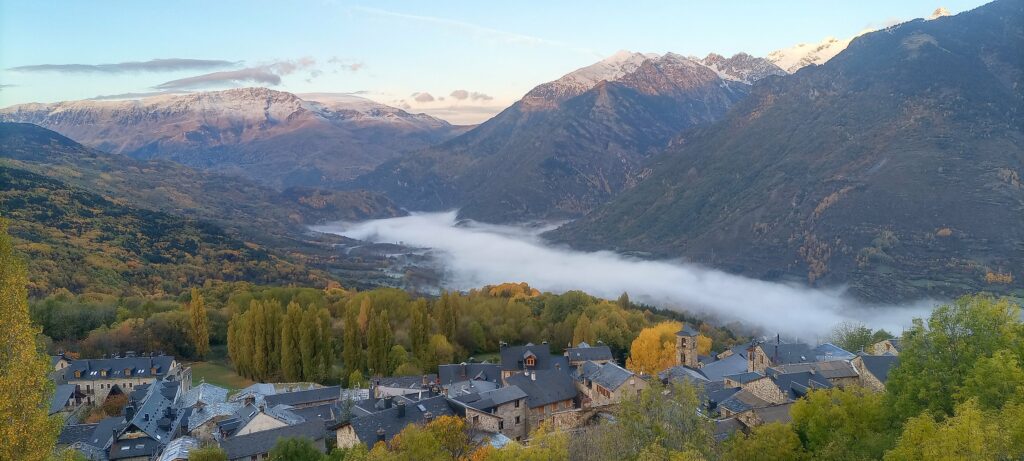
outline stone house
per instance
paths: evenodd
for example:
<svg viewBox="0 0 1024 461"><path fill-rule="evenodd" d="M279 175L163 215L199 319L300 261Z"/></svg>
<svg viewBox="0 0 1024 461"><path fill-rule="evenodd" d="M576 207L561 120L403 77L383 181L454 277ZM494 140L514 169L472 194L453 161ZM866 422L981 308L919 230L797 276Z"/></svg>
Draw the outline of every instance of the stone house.
<svg viewBox="0 0 1024 461"><path fill-rule="evenodd" d="M526 429L528 432L559 412L571 411L577 408L576 404L578 393L575 381L567 372L555 369L526 372L510 376L505 379L508 386L516 386L527 395L526 402L528 409L527 421L528 425Z"/></svg>
<svg viewBox="0 0 1024 461"><path fill-rule="evenodd" d="M856 368L859 372L859 384L864 387L877 391L884 391L889 372L892 368L898 364L899 359L898 355L877 355L859 354L852 362L852 366Z"/></svg>
<svg viewBox="0 0 1024 461"><path fill-rule="evenodd" d="M578 368L586 362L592 362L601 365L609 362L613 362L614 358L610 349L607 345L601 344L592 346L585 342L582 342L575 347L571 347L567 348L564 354L567 359L571 367Z"/></svg>
<svg viewBox="0 0 1024 461"><path fill-rule="evenodd" d="M631 395L637 395L649 386L646 380L632 372L621 367L612 362L607 362L600 364L593 362L585 362L580 367L577 382L577 386L582 398L581 406L601 406L617 404L625 397Z"/></svg>
<svg viewBox="0 0 1024 461"><path fill-rule="evenodd" d="M466 420L468 426L472 429L494 434L499 433L511 439L519 441L525 439L528 435L528 417L527 394L517 386L508 386L478 393L452 397L451 401L457 405L456 412Z"/></svg>
<svg viewBox="0 0 1024 461"><path fill-rule="evenodd" d="M774 341L752 343L747 350L747 372L763 372L767 368L785 364L815 362L817 354L809 345L801 343L784 343L778 338Z"/></svg>
<svg viewBox="0 0 1024 461"><path fill-rule="evenodd" d="M902 347L901 340L898 338L892 338L881 341L870 346L869 351L871 355L889 355L898 356Z"/></svg>
<svg viewBox="0 0 1024 461"><path fill-rule="evenodd" d="M336 446L342 448L349 448L363 442L370 449L377 443L385 443L399 433L409 424L425 424L440 416L449 416L455 414L449 400L443 396L435 396L416 401L403 397L395 397L396 403L384 409L369 413L361 412L346 423L339 426L336 430Z"/></svg>
<svg viewBox="0 0 1024 461"><path fill-rule="evenodd" d="M327 449L325 441L325 430L322 422L318 420L305 422L271 429L266 431L233 437L222 442L220 446L226 453L229 460L240 461L265 460L269 458L269 453L280 438L305 438L310 440L319 452L326 453Z"/></svg>
<svg viewBox="0 0 1024 461"><path fill-rule="evenodd" d="M372 397L379 399L379 398L399 396L408 396L417 398L421 398L431 395L436 395L440 393L440 385L438 376L435 374L428 374L426 375L388 377L374 377L371 381L370 393Z"/></svg>
<svg viewBox="0 0 1024 461"><path fill-rule="evenodd" d="M859 385L861 380L859 371L850 360L832 360L831 361L806 363L786 364L776 366L770 369L775 371L778 374L783 374L805 372L809 372L827 380L834 386L841 387L845 387Z"/></svg>
<svg viewBox="0 0 1024 461"><path fill-rule="evenodd" d="M151 357L131 357L100 359L65 360L67 364L53 373L53 378L56 384L68 384L77 386L84 396L86 404L102 404L109 395L128 394L136 387L152 383L166 377L172 377L183 386L183 391L187 391L191 384L190 369L182 369L172 356L153 356ZM57 364L61 363L58 359Z"/></svg>
<svg viewBox="0 0 1024 461"><path fill-rule="evenodd" d="M551 354L550 349L546 342L540 345L529 344L522 346L509 346L504 344L500 345L500 363L502 379L507 386L507 378L514 375L520 375L525 372L555 370L566 374L571 370L567 356Z"/></svg>

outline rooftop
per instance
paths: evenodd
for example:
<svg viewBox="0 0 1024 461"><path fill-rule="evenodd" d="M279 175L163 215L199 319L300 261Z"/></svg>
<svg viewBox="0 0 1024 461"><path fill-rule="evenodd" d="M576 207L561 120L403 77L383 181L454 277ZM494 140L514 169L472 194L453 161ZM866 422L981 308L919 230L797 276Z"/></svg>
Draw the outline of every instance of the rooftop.
<svg viewBox="0 0 1024 461"><path fill-rule="evenodd" d="M227 454L228 459L247 458L269 452L276 444L279 438L288 438L303 437L315 441L325 439L325 429L321 421L309 421L293 425L228 438L220 443L221 447Z"/></svg>
<svg viewBox="0 0 1024 461"><path fill-rule="evenodd" d="M487 381L496 383L500 382L501 373L501 368L498 364L484 363L463 363L459 364L447 364L438 366L438 377L442 386L448 386L454 383L473 380L482 381Z"/></svg>
<svg viewBox="0 0 1024 461"><path fill-rule="evenodd" d="M453 414L452 409L445 396L437 396L405 404L405 415L400 417L398 405L394 405L387 409L370 414L356 417L351 420L351 425L359 440L370 447L377 443L378 430L383 430L385 441L389 440L397 434L409 424L426 422L425 414L430 413L432 418Z"/></svg>
<svg viewBox="0 0 1024 461"><path fill-rule="evenodd" d="M897 365L899 361L899 357L894 355L882 355L878 356L861 354L860 357L864 364L864 368L872 375L884 384L887 381L888 375L892 368Z"/></svg>
<svg viewBox="0 0 1024 461"><path fill-rule="evenodd" d="M566 372L555 370L539 370L531 372L529 376L525 373L515 374L505 379L509 386L517 386L527 394L527 404L530 409L553 403L575 398L578 394L574 379Z"/></svg>
<svg viewBox="0 0 1024 461"><path fill-rule="evenodd" d="M584 365L590 364L597 365L595 367L585 366L581 375L582 378L587 379L595 383L608 390L615 391L630 379L636 376L634 373L619 366L612 362L608 362L601 365L592 364L594 362L588 362Z"/></svg>
<svg viewBox="0 0 1024 461"><path fill-rule="evenodd" d="M532 355L535 359L535 365L528 369L535 370L552 370L556 369L565 370L569 370L569 363L567 358L563 355L551 355L549 346L546 344L536 345L528 344L521 346L506 346L502 348L500 352L501 362L501 371L508 371L526 370L525 359L528 355Z"/></svg>
<svg viewBox="0 0 1024 461"><path fill-rule="evenodd" d="M565 355L570 362L597 361L609 361L613 360L613 356L609 347L605 345L590 346L585 343L582 343L576 347L566 349Z"/></svg>

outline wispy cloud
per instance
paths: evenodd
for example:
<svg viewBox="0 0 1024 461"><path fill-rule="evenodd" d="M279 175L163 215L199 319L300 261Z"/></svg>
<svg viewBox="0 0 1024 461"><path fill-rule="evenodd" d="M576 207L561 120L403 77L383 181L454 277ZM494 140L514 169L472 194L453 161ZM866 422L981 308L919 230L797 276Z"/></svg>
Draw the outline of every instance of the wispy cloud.
<svg viewBox="0 0 1024 461"><path fill-rule="evenodd" d="M173 80L157 85L153 88L161 90L175 90L194 89L214 86L247 84L252 83L271 85L280 85L281 77L313 66L317 63L313 58L305 57L297 60L285 61L280 61L269 64L236 70L215 72L196 76Z"/></svg>
<svg viewBox="0 0 1024 461"><path fill-rule="evenodd" d="M2 91L4 89L14 87L18 85L8 84L0 84L0 91Z"/></svg>
<svg viewBox="0 0 1024 461"><path fill-rule="evenodd" d="M408 14L370 7L354 6L353 10L373 15L423 23L450 30L466 33L478 38L485 38L499 41L503 43L533 46L539 46L556 47L572 51L597 56L601 56L597 52L588 48L580 47L564 42L523 34L499 30L466 22L439 17Z"/></svg>
<svg viewBox="0 0 1024 461"><path fill-rule="evenodd" d="M495 99L491 96L483 93L477 92L472 92L465 90L455 90L449 95L453 98L460 101L466 100L468 99L472 101L489 101Z"/></svg>
<svg viewBox="0 0 1024 461"><path fill-rule="evenodd" d="M7 71L26 72L90 73L159 72L190 70L205 70L238 66L241 63L223 60L211 60L171 58L169 59L155 59L147 61L137 61L103 64L46 64L19 66L8 68Z"/></svg>
<svg viewBox="0 0 1024 461"><path fill-rule="evenodd" d="M91 100L113 100L136 99L162 95L179 94L185 94L189 92L185 91L153 91L151 92L133 92L105 95L99 95L88 99Z"/></svg>
<svg viewBox="0 0 1024 461"><path fill-rule="evenodd" d="M431 102L435 101L435 99L430 93L426 92L418 92L412 94L412 96L416 102L424 103Z"/></svg>
<svg viewBox="0 0 1024 461"><path fill-rule="evenodd" d="M362 70L366 64L361 61L354 60L342 58L335 56L330 58L327 62L330 64L336 65L339 69L346 71L355 72Z"/></svg>

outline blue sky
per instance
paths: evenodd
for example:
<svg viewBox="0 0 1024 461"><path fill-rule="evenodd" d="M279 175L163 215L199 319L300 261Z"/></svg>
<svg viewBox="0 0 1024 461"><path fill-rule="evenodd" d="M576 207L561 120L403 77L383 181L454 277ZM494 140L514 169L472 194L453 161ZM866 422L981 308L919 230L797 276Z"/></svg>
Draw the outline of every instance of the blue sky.
<svg viewBox="0 0 1024 461"><path fill-rule="evenodd" d="M694 2L633 0L626 2L588 1L447 2L249 1L188 1L160 2L120 1L86 2L37 0L21 2L2 0L0 4L0 107L27 102L46 102L172 89L188 91L259 85L294 92L357 92L372 99L465 123L478 122L516 100L531 88L621 50L705 56L709 51L727 55L742 51L758 56L803 42L817 42L828 36L848 37L870 28L928 15L940 5L956 13L981 5L981 1L924 0L835 2L805 1L756 2L728 0ZM129 62L148 64L70 69L66 64L102 65ZM450 95L455 89L478 95L460 100ZM429 93L435 100L416 99L413 93ZM186 61L146 63L155 59L178 59ZM43 69L28 66L57 65Z"/></svg>

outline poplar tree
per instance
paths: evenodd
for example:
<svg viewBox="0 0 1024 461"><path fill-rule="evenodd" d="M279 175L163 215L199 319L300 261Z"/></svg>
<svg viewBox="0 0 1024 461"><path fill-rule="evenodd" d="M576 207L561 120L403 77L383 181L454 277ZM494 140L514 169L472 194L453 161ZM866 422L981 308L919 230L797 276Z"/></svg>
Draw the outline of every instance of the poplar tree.
<svg viewBox="0 0 1024 461"><path fill-rule="evenodd" d="M19 460L34 461L47 459L52 453L62 421L58 418L48 416L48 409L54 386L48 375L51 360L38 347L36 337L41 331L31 324L27 299L28 278L25 263L14 255L12 242L7 232L7 223L0 219L0 316L3 320L4 328L0 338L0 431L0 460Z"/></svg>
<svg viewBox="0 0 1024 461"><path fill-rule="evenodd" d="M344 332L342 357L346 370L350 375L362 369L360 358L362 353L362 344L358 322L357 308L354 307L346 309L344 319Z"/></svg>
<svg viewBox="0 0 1024 461"><path fill-rule="evenodd" d="M427 300L420 298L413 304L411 312L411 323L410 334L413 354L422 360L425 356L430 334L430 321L427 306Z"/></svg>
<svg viewBox="0 0 1024 461"><path fill-rule="evenodd" d="M301 354L299 344L300 331L299 326L301 319L302 311L296 302L292 301L287 308L281 326L281 367L282 377L287 381L300 381L302 377Z"/></svg>
<svg viewBox="0 0 1024 461"><path fill-rule="evenodd" d="M209 352L210 348L209 343L209 321L205 306L204 299L197 288L192 288L189 306L191 333L193 343L197 357L201 359L205 357Z"/></svg>
<svg viewBox="0 0 1024 461"><path fill-rule="evenodd" d="M572 343L574 346L579 344L582 342L586 342L592 345L596 340L595 332L589 317L585 314L581 314L575 326Z"/></svg>

